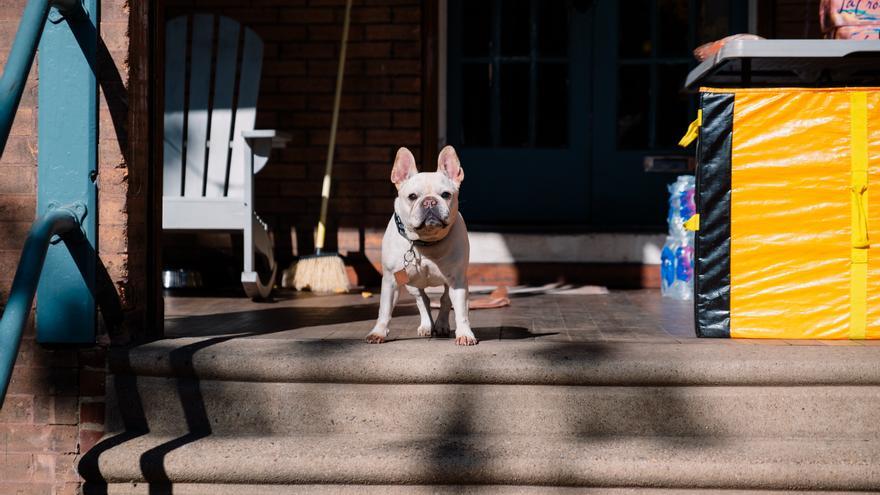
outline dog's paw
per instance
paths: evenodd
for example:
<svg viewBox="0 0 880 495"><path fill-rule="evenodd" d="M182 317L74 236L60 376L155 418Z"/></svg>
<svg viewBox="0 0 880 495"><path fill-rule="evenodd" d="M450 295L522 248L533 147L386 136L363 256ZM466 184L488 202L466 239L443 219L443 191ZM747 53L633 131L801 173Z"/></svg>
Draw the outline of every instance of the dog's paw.
<svg viewBox="0 0 880 495"><path fill-rule="evenodd" d="M374 344L380 344L385 342L385 336L380 333L371 332L367 335L365 339L367 343Z"/></svg>
<svg viewBox="0 0 880 495"><path fill-rule="evenodd" d="M456 337L455 341L456 345L463 346L470 346L477 345L478 341L472 332L468 330L469 331L456 331Z"/></svg>
<svg viewBox="0 0 880 495"><path fill-rule="evenodd" d="M427 337L431 336L432 332L432 328L429 326L420 325L417 329L417 335L423 337Z"/></svg>
<svg viewBox="0 0 880 495"><path fill-rule="evenodd" d="M449 337L451 329L448 320L445 321L439 318L435 323L434 328L434 335L441 337Z"/></svg>

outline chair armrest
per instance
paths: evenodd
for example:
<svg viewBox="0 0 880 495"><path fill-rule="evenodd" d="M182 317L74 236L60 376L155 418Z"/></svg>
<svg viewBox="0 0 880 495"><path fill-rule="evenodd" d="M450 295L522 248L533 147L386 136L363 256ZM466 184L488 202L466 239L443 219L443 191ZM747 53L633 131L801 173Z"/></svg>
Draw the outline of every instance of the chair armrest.
<svg viewBox="0 0 880 495"><path fill-rule="evenodd" d="M242 131L242 136L246 143L247 147L253 155L253 174L257 174L265 167L272 149L285 148L291 139L289 134L273 130L250 130L246 131Z"/></svg>
<svg viewBox="0 0 880 495"><path fill-rule="evenodd" d="M291 134L272 129L270 130L252 130L242 131L242 137L246 140L271 140L271 148L285 148L291 139Z"/></svg>

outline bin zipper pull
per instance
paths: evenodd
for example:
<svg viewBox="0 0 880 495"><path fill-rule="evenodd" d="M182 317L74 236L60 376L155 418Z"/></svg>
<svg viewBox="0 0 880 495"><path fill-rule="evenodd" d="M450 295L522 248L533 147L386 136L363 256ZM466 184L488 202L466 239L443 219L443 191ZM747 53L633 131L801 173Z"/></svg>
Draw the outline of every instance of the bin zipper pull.
<svg viewBox="0 0 880 495"><path fill-rule="evenodd" d="M703 110L699 109L695 120L691 122L685 135L681 139L678 144L682 147L687 147L698 137L699 133L699 129L702 124L702 111Z"/></svg>

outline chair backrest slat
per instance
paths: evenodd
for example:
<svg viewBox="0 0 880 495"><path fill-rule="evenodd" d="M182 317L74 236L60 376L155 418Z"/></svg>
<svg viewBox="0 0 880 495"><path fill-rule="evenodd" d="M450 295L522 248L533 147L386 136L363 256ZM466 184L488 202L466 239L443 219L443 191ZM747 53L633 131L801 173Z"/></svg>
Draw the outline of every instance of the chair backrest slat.
<svg viewBox="0 0 880 495"><path fill-rule="evenodd" d="M243 197L244 174L253 172L244 170L244 159L242 131L254 130L262 64L263 44L259 37L250 29L245 28L244 33L244 40L239 88L233 135L233 145L230 166L227 197Z"/></svg>
<svg viewBox="0 0 880 495"><path fill-rule="evenodd" d="M163 171L163 196L180 196L182 192L183 133L185 112L184 105L185 82L186 74L185 65L186 59L187 17L179 17L169 21L166 25L164 108Z"/></svg>
<svg viewBox="0 0 880 495"><path fill-rule="evenodd" d="M205 171L209 96L214 32L214 15L195 15L193 19L193 29L191 53L189 91L189 101L187 117L186 161L184 179L184 196L189 197L203 196Z"/></svg>
<svg viewBox="0 0 880 495"><path fill-rule="evenodd" d="M205 197L221 197L225 195L230 152L231 131L233 119L233 95L234 95L239 42L239 23L226 17L220 17L218 32L218 44L216 62L214 92L211 115L210 144L208 151L208 166L205 190Z"/></svg>
<svg viewBox="0 0 880 495"><path fill-rule="evenodd" d="M244 197L244 142L241 132L254 129L262 65L263 43L253 31L228 18L221 16L215 33L216 16L208 14L192 15L191 27L187 15L169 20L166 25L165 70L164 156L163 196L210 197ZM239 52L242 35L243 43Z"/></svg>

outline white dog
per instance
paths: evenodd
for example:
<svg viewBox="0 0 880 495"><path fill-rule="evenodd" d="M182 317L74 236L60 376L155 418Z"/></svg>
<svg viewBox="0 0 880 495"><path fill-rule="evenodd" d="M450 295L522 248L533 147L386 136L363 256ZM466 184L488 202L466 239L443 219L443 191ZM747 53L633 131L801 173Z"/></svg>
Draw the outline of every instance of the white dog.
<svg viewBox="0 0 880 495"><path fill-rule="evenodd" d="M414 157L408 149L400 148L397 153L390 179L398 189L398 196L395 200L395 213L388 225L382 243L382 257L383 275L378 321L366 338L369 343L383 343L389 332L389 322L402 285L415 297L421 318L418 334L422 336L448 336L450 331L449 320L450 307L454 308L456 320L455 342L459 345L474 345L478 343L471 329L468 316L468 298L467 269L469 261L469 243L465 223L458 210L459 186L465 176L458 157L452 146L446 146L439 154L437 172L418 173ZM443 285L444 289L437 320L432 322L429 299L424 288Z"/></svg>

